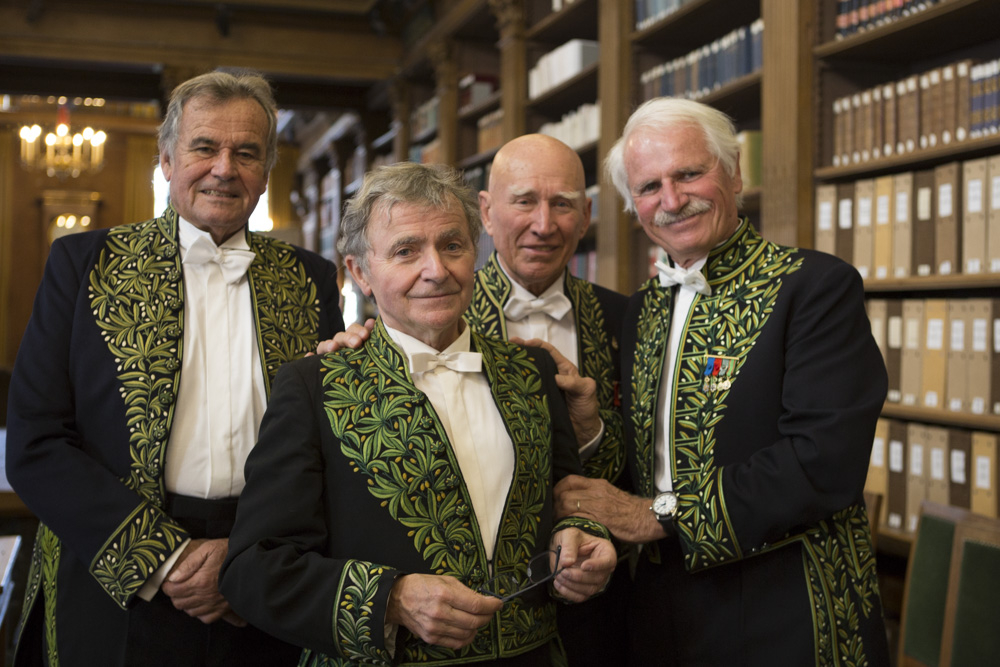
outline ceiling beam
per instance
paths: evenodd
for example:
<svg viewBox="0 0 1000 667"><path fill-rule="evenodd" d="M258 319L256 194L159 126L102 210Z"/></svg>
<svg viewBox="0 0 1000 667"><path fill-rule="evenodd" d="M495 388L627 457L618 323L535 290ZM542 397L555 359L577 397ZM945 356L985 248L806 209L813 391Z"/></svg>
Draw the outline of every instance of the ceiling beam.
<svg viewBox="0 0 1000 667"><path fill-rule="evenodd" d="M183 4L204 5L214 7L223 4L233 7L250 7L271 10L300 10L325 13L350 14L367 14L375 5L377 0L230 0L223 2L219 0L183 0Z"/></svg>
<svg viewBox="0 0 1000 667"><path fill-rule="evenodd" d="M178 11L151 17L143 10L111 12L102 4L74 3L49 7L39 20L30 23L25 12L6 5L0 8L0 56L159 65L207 70L217 67L246 67L268 72L367 83L388 78L396 71L403 49L398 40L357 29L354 23L338 26L339 21L282 19L273 21L234 15L231 19L228 36L220 35L216 26L214 9Z"/></svg>

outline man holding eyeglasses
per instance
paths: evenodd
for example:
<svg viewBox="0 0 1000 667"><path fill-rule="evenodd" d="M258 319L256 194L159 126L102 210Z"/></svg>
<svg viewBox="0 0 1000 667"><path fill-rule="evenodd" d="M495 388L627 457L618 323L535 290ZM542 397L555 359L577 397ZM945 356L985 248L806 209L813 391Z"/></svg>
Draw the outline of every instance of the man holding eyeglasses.
<svg viewBox="0 0 1000 667"><path fill-rule="evenodd" d="M546 351L475 334L462 318L472 297L480 212L473 195L451 169L404 163L371 171L343 217L338 247L356 283L378 303L379 318L365 345L287 364L279 373L257 445L246 465L246 479L220 587L238 613L271 634L305 648L299 665L414 664L492 664L527 667L565 664L552 595L577 603L602 590L616 564L616 552L602 524L575 516L554 520L552 491L556 480L582 471L578 450L601 429L595 408L586 432L576 433L555 379L555 362Z"/></svg>

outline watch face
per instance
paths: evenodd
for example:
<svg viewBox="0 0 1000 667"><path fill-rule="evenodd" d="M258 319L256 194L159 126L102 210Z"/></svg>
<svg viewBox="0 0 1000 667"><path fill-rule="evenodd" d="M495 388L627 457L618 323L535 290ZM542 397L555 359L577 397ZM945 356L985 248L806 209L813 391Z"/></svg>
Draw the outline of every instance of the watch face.
<svg viewBox="0 0 1000 667"><path fill-rule="evenodd" d="M673 516L677 508L677 499L675 494L669 492L658 495L654 500L653 505L653 509L656 514L660 516Z"/></svg>

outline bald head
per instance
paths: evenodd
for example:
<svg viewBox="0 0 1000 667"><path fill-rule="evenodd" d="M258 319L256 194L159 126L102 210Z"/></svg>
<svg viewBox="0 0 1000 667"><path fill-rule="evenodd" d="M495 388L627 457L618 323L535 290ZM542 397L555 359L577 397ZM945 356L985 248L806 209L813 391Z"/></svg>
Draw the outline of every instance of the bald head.
<svg viewBox="0 0 1000 667"><path fill-rule="evenodd" d="M528 134L515 138L504 145L496 154L492 164L489 182L489 188L491 192L506 179L521 173L530 173L546 171L552 174L560 173L583 195L585 188L585 179L583 165L578 153L561 141L547 135L537 134Z"/></svg>
<svg viewBox="0 0 1000 667"><path fill-rule="evenodd" d="M480 204L484 227L493 238L501 264L511 278L536 295L540 294L561 276L590 223L591 203L586 197L584 168L578 154L563 142L545 135L531 134L519 137L505 144L495 156L491 170L488 191L480 192Z"/></svg>

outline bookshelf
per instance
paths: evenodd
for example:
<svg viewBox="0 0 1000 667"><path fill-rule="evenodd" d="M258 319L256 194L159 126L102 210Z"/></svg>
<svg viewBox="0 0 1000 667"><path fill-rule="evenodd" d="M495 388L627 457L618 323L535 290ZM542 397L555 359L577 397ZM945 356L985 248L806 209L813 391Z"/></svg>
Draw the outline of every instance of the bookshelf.
<svg viewBox="0 0 1000 667"><path fill-rule="evenodd" d="M837 36L837 0L688 0L671 13L646 20L641 15L642 0L564 0L555 11L551 0L455 0L442 3L434 23L407 51L396 78L388 84L380 102L393 120L368 132L370 158L405 159L412 145L439 139L442 159L484 179L497 148L478 144L480 124L493 122L498 144L557 120L587 103L600 103L599 136L576 147L586 167L588 187L598 187L592 228L580 249L595 255L577 261L595 272L598 283L629 294L647 277L649 243L639 225L622 211L622 202L602 172L601 163L633 109L644 100L644 74L663 63L682 58L762 19L764 27L760 68L729 78L696 97L734 117L739 130L761 131L761 185L745 189L743 210L768 240L791 245L817 247L817 187L842 186L1000 155L1000 133L977 136L834 165L836 121L832 102L966 60L983 61L1000 59L999 4L994 0L942 0L920 3L923 8ZM1000 273L969 274L959 270L949 274L868 276L864 285L870 300L945 300L1000 299ZM882 416L904 427L913 424L968 433L1000 434L1000 415L888 402ZM529 73L541 57L573 39L598 42L597 59L544 93L529 96ZM898 614L900 586L912 538L904 528L888 528L883 520L877 541L887 615ZM498 89L474 103L462 104L459 82L471 72L496 78ZM415 134L409 122L413 111L436 94L439 98L439 123L432 135Z"/></svg>
<svg viewBox="0 0 1000 667"><path fill-rule="evenodd" d="M945 273L932 261L931 270L918 275L913 239L918 235L916 223L927 218L927 198L911 191L910 198L897 199L913 173L913 188L917 188L917 175L927 184L928 173L958 164L959 178L949 195L960 223L966 191L961 180L962 164L1000 155L1000 137L996 134L920 145L929 128L941 139L948 115L940 110L950 96L920 98L916 103L921 111L935 111L915 119L907 115L909 123L917 123L915 146L877 155L872 151L867 159L835 162L836 147L846 137L865 137L838 127L833 102L891 85L898 105L897 84L964 61L990 61L1000 57L1000 42L993 28L1000 17L1000 4L989 0L938 0L937 2L904 3L894 16L883 16L863 30L848 31L838 38L837 0L821 0L815 4L815 42L805 50L812 56L814 80L810 105L815 132L811 149L815 157L811 175L815 195L814 211L809 217L816 226L800 235L822 245L822 190L843 192L871 180L889 184L890 223L894 233L904 229L904 237L894 236L892 270L878 277L873 273L864 279L868 302L932 303L944 301L962 308L976 301L1000 300L1000 273L989 273L988 265L979 273L967 273L961 259ZM891 638L901 604L902 581L913 538L911 516L921 496L969 507L969 495L976 490L980 474L992 475L991 483L996 494L996 445L990 443L1000 436L1000 414L990 406L975 414L966 402L951 410L953 383L966 381L947 371L955 359L949 336L962 335L968 341L968 325L954 329L952 310L938 330L926 319L912 331L926 343L931 330L943 334L943 368L933 368L932 374L945 373L946 392L938 407L928 407L920 396L909 406L899 399L886 401L874 448L869 483L884 494L876 544L879 552L880 583ZM906 353L906 340L880 340L891 376ZM943 456L931 459L930 444L920 441L930 432L948 433ZM874 226L887 211L880 210L877 195L870 209L856 199L852 213L857 224L859 210L871 215ZM940 218L941 181L930 180L933 216ZM980 455L993 449L992 471L978 469ZM940 483L941 466L951 489L937 492L928 489ZM905 317L897 322L896 334L907 338ZM830 213L839 228L839 196ZM881 130L887 137L894 128L883 116ZM933 224L921 228L932 237L940 230ZM996 353L984 364L989 368L998 364ZM905 237L905 229L913 233L909 243L897 243ZM988 346L994 348L993 330L988 332ZM914 466L913 456L919 456L920 465ZM897 219L899 208L908 212ZM771 73L765 63L765 80ZM970 449L970 438L979 442ZM902 124L901 115L891 122Z"/></svg>
<svg viewBox="0 0 1000 667"><path fill-rule="evenodd" d="M406 51L398 77L385 87L392 89L390 113L401 126L395 137L395 158L406 159L412 146L423 143L429 136L411 134L407 115L436 93L440 98L438 128L434 135L443 161L486 175L497 146L482 147L477 139L480 123L493 123L497 145L579 112L594 114L589 132L576 142L556 133L578 150L585 165L587 187L597 187L598 201L585 248L596 251L596 282L628 294L647 278L646 260L650 246L644 234L624 212L620 198L602 172L602 159L617 139L629 115L643 99L640 75L654 65L712 45L738 30L749 33L752 23L775 21L780 30L764 39L759 57L764 67L725 79L721 85L713 85L698 98L732 115L741 130L762 131L760 184L746 188L743 211L770 239L794 245L811 242L813 146L812 116L803 117L789 99L811 105L813 22L816 11L812 2L777 0L689 0L673 13L637 27L637 2L613 0L456 0L442 8L430 29ZM544 92L531 94L529 83L539 60L574 39L597 42L597 58ZM460 104L457 93L446 99L454 83L473 71L498 79L498 91L472 106Z"/></svg>
<svg viewBox="0 0 1000 667"><path fill-rule="evenodd" d="M757 65L753 64L753 32L762 38L761 3L755 1L734 3L717 0L693 0L677 5L674 10L661 15L647 16L643 0L633 2L635 12L628 36L633 59L632 98L635 106L651 98L664 94L687 97L706 103L726 113L734 119L738 131L760 131L762 122L762 41L757 44ZM639 224L633 221L629 246L636 259L645 259L655 250ZM748 216L756 227L760 228L761 190L759 184L745 192L741 214ZM627 283L632 290L649 277L649 261L635 261ZM726 50L733 53L728 59L718 55Z"/></svg>

